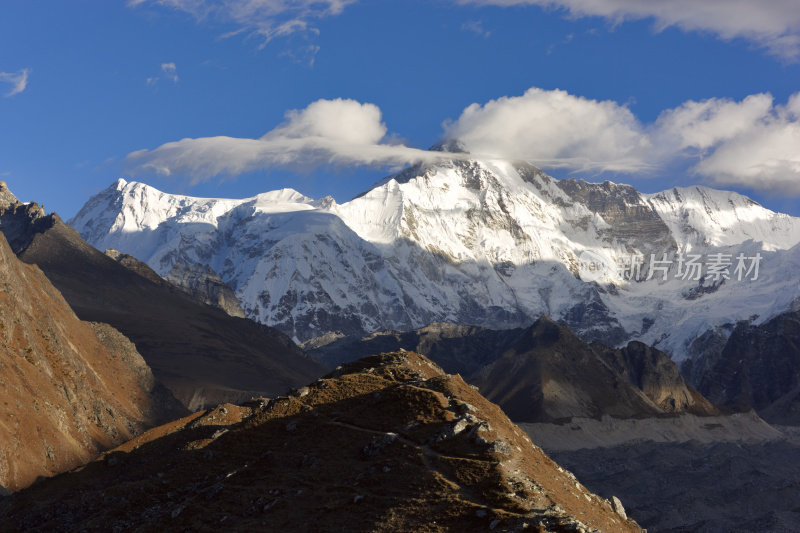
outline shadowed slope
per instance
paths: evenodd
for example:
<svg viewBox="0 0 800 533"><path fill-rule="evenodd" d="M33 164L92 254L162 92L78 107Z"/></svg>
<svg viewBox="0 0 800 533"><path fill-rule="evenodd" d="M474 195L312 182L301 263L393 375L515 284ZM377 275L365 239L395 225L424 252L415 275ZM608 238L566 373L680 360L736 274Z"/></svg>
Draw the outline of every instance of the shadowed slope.
<svg viewBox="0 0 800 533"><path fill-rule="evenodd" d="M416 351L429 357L447 371L464 375L470 383L476 384L487 398L499 404L512 419L519 422L547 422L575 416L597 418L608 415L621 418L650 416L686 412L702 415L718 414L717 409L685 382L674 362L663 352L638 342L631 342L625 348L612 349L600 343L586 344L567 327L544 316L528 329L497 330L449 324L434 324L418 330L406 332L389 331L376 333L360 339L344 337L325 344L323 338L309 343L309 354L332 366L371 353L401 349Z"/></svg>
<svg viewBox="0 0 800 533"><path fill-rule="evenodd" d="M626 348L614 350L600 344L586 345L569 328L543 316L519 337L501 357L474 375L471 380L478 385L485 396L500 405L513 420L521 422L556 421L573 417L599 418L606 415L622 418L651 416L686 411L698 414L717 414L716 408L695 391L686 385L676 366L665 354L639 343L630 343Z"/></svg>

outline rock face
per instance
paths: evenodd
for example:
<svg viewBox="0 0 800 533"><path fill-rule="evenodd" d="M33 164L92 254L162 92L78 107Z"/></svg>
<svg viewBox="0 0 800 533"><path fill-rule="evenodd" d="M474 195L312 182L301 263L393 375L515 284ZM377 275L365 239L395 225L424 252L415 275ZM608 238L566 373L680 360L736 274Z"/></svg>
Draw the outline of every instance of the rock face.
<svg viewBox="0 0 800 533"><path fill-rule="evenodd" d="M246 318L232 289L207 265L185 265L178 262L164 279L145 263L128 254L122 253L112 248L106 250L105 254L127 268L157 284L164 285L164 280L180 289L197 301L218 308L235 317Z"/></svg>
<svg viewBox="0 0 800 533"><path fill-rule="evenodd" d="M165 280L149 267L149 266L128 254L125 254L113 249L107 249L104 254L123 266L156 284L163 285Z"/></svg>
<svg viewBox="0 0 800 533"><path fill-rule="evenodd" d="M767 420L773 423L799 425L800 421L800 311L796 310L778 316L760 325L743 322L735 326L721 350L708 350L704 356L693 362L686 370L694 379L699 390L712 400L735 410L743 410L753 407Z"/></svg>
<svg viewBox="0 0 800 533"><path fill-rule="evenodd" d="M0 406L0 486L10 490L22 489L41 476L49 476L73 468L90 460L103 450L118 445L148 428L185 412L174 398L155 382L152 372L130 342L116 330L105 324L90 324L79 320L62 296L37 267L22 263L12 252L4 236L0 234Z"/></svg>
<svg viewBox="0 0 800 533"><path fill-rule="evenodd" d="M569 473L553 462L500 411L457 376L449 376L424 357L407 351L370 357L345 366L287 397L257 401L242 406L226 405L209 412L201 412L149 432L108 453L79 471L37 485L0 505L7 526L21 530L58 528L90 531L164 528L172 530L223 528L227 531L516 531L641 531L637 524L620 513L620 506L589 492Z"/></svg>
<svg viewBox="0 0 800 533"><path fill-rule="evenodd" d="M197 300L223 310L231 316L245 318L245 315L234 292L219 276L216 272L207 265L189 265L181 263L176 263L169 272L165 279L182 289Z"/></svg>
<svg viewBox="0 0 800 533"><path fill-rule="evenodd" d="M324 373L327 369L304 355L288 337L276 330L248 320L232 317L222 311L200 303L167 283L151 280L138 269L130 270L92 247L55 215L47 215L16 201L0 211L0 229L22 244L15 251L24 262L37 265L58 289L78 316L83 320L109 323L131 340L160 381L188 408L195 409L224 401L240 401L255 395L278 394Z"/></svg>
<svg viewBox="0 0 800 533"><path fill-rule="evenodd" d="M717 414L717 409L684 381L676 365L666 354L635 341L622 348L613 349L597 342L587 345L567 327L544 316L527 329L498 330L438 323L413 332L382 332L359 339L345 338L311 349L308 353L332 366L377 351L403 349L419 351L450 372L463 374L470 383L476 384L487 398L498 404L516 422L542 422L577 417L601 418L607 414L618 418L641 417L685 412L707 415Z"/></svg>

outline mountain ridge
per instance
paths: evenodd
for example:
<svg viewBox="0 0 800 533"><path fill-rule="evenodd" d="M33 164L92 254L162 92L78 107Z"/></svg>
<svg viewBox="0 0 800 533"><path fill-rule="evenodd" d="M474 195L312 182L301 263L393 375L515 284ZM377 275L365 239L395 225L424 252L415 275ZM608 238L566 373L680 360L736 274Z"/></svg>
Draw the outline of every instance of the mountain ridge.
<svg viewBox="0 0 800 533"><path fill-rule="evenodd" d="M142 184L121 181L95 196L70 222L98 248L114 247L139 258L163 275L177 262L209 266L233 287L248 317L274 326L301 341L327 333L364 334L388 329L411 330L439 321L498 328L528 326L537 315L547 314L570 325L586 340L600 339L618 346L635 339L656 346L680 360L690 355L689 346L696 337L726 320L764 320L791 307L800 290L785 274L785 264L800 264L800 219L772 212L739 194L701 187L675 188L656 194L641 194L628 185L553 179L531 165L501 161L464 160L412 167L387 179L350 202L314 201L294 191L274 191L243 200L201 199L166 194ZM680 253L700 253L705 261L717 254L761 259L760 279L679 279L676 257ZM635 256L645 258L638 283L627 280L618 265ZM647 264L651 256L671 259L666 281ZM597 276L585 276L585 254L595 258L602 268ZM766 301L766 294L777 295L777 302Z"/></svg>
<svg viewBox="0 0 800 533"><path fill-rule="evenodd" d="M610 495L611 501L589 492L571 473L558 466L495 406L457 376L448 375L424 357L412 352L395 352L368 357L346 365L286 397L254 400L244 405L222 405L161 426L109 452L83 468L41 484L0 503L7 525L20 530L58 528L92 531L125 529L170 530L223 528L228 531L426 531L433 532L483 530L593 531L640 532L640 526L627 516L620 500Z"/></svg>

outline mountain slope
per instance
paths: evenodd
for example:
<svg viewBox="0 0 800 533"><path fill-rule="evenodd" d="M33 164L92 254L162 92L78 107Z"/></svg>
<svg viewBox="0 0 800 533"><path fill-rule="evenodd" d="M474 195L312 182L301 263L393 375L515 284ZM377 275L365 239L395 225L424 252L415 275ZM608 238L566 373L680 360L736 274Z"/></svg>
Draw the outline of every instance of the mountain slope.
<svg viewBox="0 0 800 533"><path fill-rule="evenodd" d="M687 373L693 376L699 390L718 403L736 409L754 408L771 423L800 425L800 311L794 309L759 325L742 322L734 328L721 350L710 351L693 362Z"/></svg>
<svg viewBox="0 0 800 533"><path fill-rule="evenodd" d="M108 322L132 340L155 374L185 406L193 408L228 400L240 401L254 395L277 394L322 374L326 368L305 357L289 338L275 330L245 319L235 318L222 311L197 302L169 284L148 279L114 261L82 240L78 234L56 216L37 212L33 217L29 208L6 209L1 230L19 228L28 243L17 254L23 261L39 266L82 320Z"/></svg>
<svg viewBox="0 0 800 533"><path fill-rule="evenodd" d="M261 531L522 531L642 531L633 520L625 518L622 506L589 493L573 476L554 463L498 409L456 376L449 376L425 358L409 351L370 357L348 365L289 396L237 406L227 405L191 416L153 430L107 454L85 468L41 484L0 505L7 527L36 531L58 528L91 531L124 529Z"/></svg>
<svg viewBox="0 0 800 533"><path fill-rule="evenodd" d="M350 202L339 204L328 198L316 202L292 190L275 191L244 200L204 199L166 194L140 183L120 181L93 197L70 222L88 241L100 248L112 247L138 257L164 276L177 263L209 266L234 289L248 317L276 327L301 341L332 332L355 336L385 330L413 330L437 321L495 328L525 327L543 313L570 325L582 338L620 345L634 339L660 348L679 360L688 356L691 342L706 331L727 322L754 319L759 323L790 308L800 291L789 272L800 267L800 219L772 212L738 194L699 187L676 189L648 196L626 185L552 179L528 164L494 160L473 160L417 165L385 180ZM707 275L714 254L728 254L728 280ZM678 264L679 253L700 255L703 269L700 277ZM741 252L748 268L760 253L759 274L736 275L736 258ZM667 266L650 268L651 256L659 261L666 256ZM633 258L645 263L638 272L631 268Z"/></svg>
<svg viewBox="0 0 800 533"><path fill-rule="evenodd" d="M90 460L101 451L120 444L146 429L185 412L176 401L157 384L150 369L128 340L107 324L90 324L79 320L64 299L37 267L23 264L12 252L4 236L0 234L0 403L3 407L0 419L0 487L16 491L29 485L40 476L48 476L73 468Z"/></svg>
<svg viewBox="0 0 800 533"><path fill-rule="evenodd" d="M566 327L544 316L518 336L502 356L477 372L470 378L487 398L501 406L511 419L520 422L548 422L580 417L600 418L607 415L619 418L655 416L667 413L692 412L705 415L718 413L714 406L685 384L675 364L664 354L638 343L631 343L625 348L614 350L599 344L587 345Z"/></svg>

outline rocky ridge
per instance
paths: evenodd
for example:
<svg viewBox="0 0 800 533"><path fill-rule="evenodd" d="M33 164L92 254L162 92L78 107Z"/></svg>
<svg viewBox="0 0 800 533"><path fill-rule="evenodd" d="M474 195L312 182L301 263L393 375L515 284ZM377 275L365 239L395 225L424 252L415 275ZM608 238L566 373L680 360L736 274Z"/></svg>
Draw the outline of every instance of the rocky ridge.
<svg viewBox="0 0 800 533"><path fill-rule="evenodd" d="M616 498L607 500L587 491L575 477L550 460L501 410L456 376L448 375L424 357L408 351L369 357L347 365L286 397L216 407L155 429L106 454L84 468L48 481L0 502L6 525L32 531L224 528L229 531L275 530L294 531L465 531L478 529L500 531L641 531Z"/></svg>
<svg viewBox="0 0 800 533"><path fill-rule="evenodd" d="M736 410L754 408L768 421L779 424L800 425L800 311L796 308L757 325L744 321L731 327L724 342L705 350L702 355L684 365L685 371L707 397L720 405L724 405Z"/></svg>

